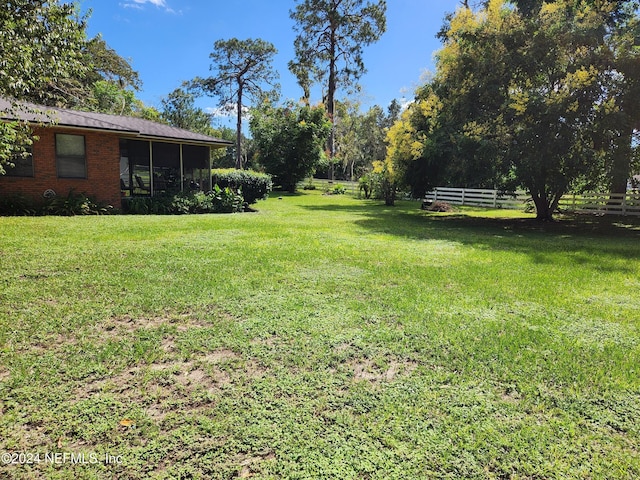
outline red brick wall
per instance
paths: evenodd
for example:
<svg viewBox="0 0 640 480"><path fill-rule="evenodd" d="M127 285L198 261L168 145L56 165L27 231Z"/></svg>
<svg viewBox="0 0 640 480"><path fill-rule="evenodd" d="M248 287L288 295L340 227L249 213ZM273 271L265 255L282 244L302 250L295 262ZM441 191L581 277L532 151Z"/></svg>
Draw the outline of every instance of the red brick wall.
<svg viewBox="0 0 640 480"><path fill-rule="evenodd" d="M101 202L106 202L117 208L120 208L120 163L119 138L117 134L102 132L97 132L50 127L48 128L35 128L35 134L40 139L33 144L33 157L34 177L11 177L4 175L0 175L0 196L18 194L31 197L37 200L41 199L45 190L52 189L60 196L66 196L72 188L77 193L83 193ZM62 133L84 135L85 141L87 172L87 179L61 179L57 177L55 149L55 133Z"/></svg>

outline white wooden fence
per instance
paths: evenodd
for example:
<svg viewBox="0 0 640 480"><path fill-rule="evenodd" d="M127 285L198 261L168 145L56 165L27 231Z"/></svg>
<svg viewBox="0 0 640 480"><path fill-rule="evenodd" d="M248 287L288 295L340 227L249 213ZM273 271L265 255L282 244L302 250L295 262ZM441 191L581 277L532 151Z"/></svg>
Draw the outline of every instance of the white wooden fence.
<svg viewBox="0 0 640 480"><path fill-rule="evenodd" d="M504 208L515 209L524 208L526 202L530 200L530 196L524 191L500 194L497 190L438 187L426 194L425 200L432 201L443 201L451 204L475 206L491 208ZM563 196L559 204L559 209L583 213L640 216L640 194L636 193L619 194L599 193L586 193L588 194L576 195L570 194Z"/></svg>
<svg viewBox="0 0 640 480"><path fill-rule="evenodd" d="M523 208L526 202L530 197L523 191L502 194L497 190L438 187L426 194L425 200L432 201L443 201L452 204L484 207L491 208L509 208L514 209Z"/></svg>
<svg viewBox="0 0 640 480"><path fill-rule="evenodd" d="M320 190L331 190L337 186L342 186L348 194L356 195L359 190L359 186L358 182L345 181L341 180L330 180L324 179L310 178L298 183L298 188L301 190L306 186L310 184L316 188Z"/></svg>
<svg viewBox="0 0 640 480"><path fill-rule="evenodd" d="M583 213L588 213L630 216L640 216L640 194L636 193L619 194L599 193L588 193L580 195L563 195L558 208Z"/></svg>

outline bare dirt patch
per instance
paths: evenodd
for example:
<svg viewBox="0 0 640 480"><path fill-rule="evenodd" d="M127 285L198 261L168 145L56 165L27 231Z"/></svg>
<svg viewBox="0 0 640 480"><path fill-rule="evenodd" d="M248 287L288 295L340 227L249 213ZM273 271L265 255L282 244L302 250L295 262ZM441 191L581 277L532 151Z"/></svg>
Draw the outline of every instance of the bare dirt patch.
<svg viewBox="0 0 640 480"><path fill-rule="evenodd" d="M229 349L220 348L214 351L202 357L202 361L203 360L210 363L219 363L226 362L232 360L237 360L241 358L238 354Z"/></svg>
<svg viewBox="0 0 640 480"><path fill-rule="evenodd" d="M102 337L114 338L143 329L154 329L169 326L174 327L179 332L184 332L196 328L206 328L212 326L212 320L203 318L202 316L193 312L173 313L168 313L165 315L161 315L146 317L134 317L130 315L119 316L110 318L98 325L97 328ZM216 312L216 316L220 319L225 320L237 320L229 314Z"/></svg>
<svg viewBox="0 0 640 480"><path fill-rule="evenodd" d="M99 329L104 332L112 332L116 335L120 335L124 333L130 333L142 328L151 328L158 327L164 324L170 323L171 319L163 317L145 318L136 318L126 315L124 316L111 318L99 325Z"/></svg>
<svg viewBox="0 0 640 480"><path fill-rule="evenodd" d="M268 371L253 359L246 360L230 349L220 348L206 354L194 356L186 361L171 360L132 367L110 377L91 380L74 391L76 400L86 400L102 394L115 395L117 399L123 403L130 403L142 406L146 414L155 422L161 422L175 407L176 400L180 403L182 412L198 409L200 405L203 391L210 395L219 394L222 388L244 378L254 379L264 377Z"/></svg>
<svg viewBox="0 0 640 480"><path fill-rule="evenodd" d="M194 326L193 319L182 319L174 317L168 317L160 316L144 318L136 318L126 315L121 317L114 317L107 320L98 326L98 329L104 336L113 338L132 333L142 329L151 329L158 328L169 325L176 325L178 330L186 330Z"/></svg>
<svg viewBox="0 0 640 480"><path fill-rule="evenodd" d="M28 423L26 424L22 424L14 425L9 434L10 437L17 441L16 447L26 450L30 448L46 445L49 441L44 425L36 425L32 423Z"/></svg>
<svg viewBox="0 0 640 480"><path fill-rule="evenodd" d="M259 453L255 456L248 457L244 459L239 462L241 468L238 474L238 478L250 478L254 476L258 471L256 467L261 463L265 461L271 461L277 459L274 453L270 451L267 452Z"/></svg>
<svg viewBox="0 0 640 480"><path fill-rule="evenodd" d="M415 370L418 366L416 362L408 360L392 359L385 361L382 367L372 360L367 358L357 358L348 362L349 367L353 370L355 380L364 380L374 383L386 381L389 382L399 377L408 375Z"/></svg>
<svg viewBox="0 0 640 480"><path fill-rule="evenodd" d="M161 349L165 352L169 354L175 352L175 337L171 336L166 336L168 337L163 338L161 342Z"/></svg>
<svg viewBox="0 0 640 480"><path fill-rule="evenodd" d="M64 350L66 347L75 345L79 342L76 333L65 332L63 333L51 333L30 337L28 343L17 343L15 347L16 351L29 354L44 354L48 352Z"/></svg>
<svg viewBox="0 0 640 480"><path fill-rule="evenodd" d="M352 348L352 344L347 342L343 342L345 343L341 343L334 347L334 351L337 353L342 353L347 351Z"/></svg>

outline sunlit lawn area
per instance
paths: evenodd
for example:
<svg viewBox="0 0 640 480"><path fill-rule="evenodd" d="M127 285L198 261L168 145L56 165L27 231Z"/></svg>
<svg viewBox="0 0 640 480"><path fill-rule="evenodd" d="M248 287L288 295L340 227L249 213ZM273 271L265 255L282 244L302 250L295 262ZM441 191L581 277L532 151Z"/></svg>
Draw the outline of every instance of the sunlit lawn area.
<svg viewBox="0 0 640 480"><path fill-rule="evenodd" d="M635 479L640 477L640 220L584 217L540 226L522 212L462 210L452 214L426 213L413 201L392 208L354 198L306 193L259 202L259 212L233 215L0 218L0 454L0 478L32 479L259 478L264 479L577 478Z"/></svg>

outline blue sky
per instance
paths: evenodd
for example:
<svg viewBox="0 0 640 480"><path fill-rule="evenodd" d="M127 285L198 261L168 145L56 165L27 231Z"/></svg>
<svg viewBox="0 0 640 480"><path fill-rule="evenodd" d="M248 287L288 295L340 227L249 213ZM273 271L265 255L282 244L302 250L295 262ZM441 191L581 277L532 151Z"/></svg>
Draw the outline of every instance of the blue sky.
<svg viewBox="0 0 640 480"><path fill-rule="evenodd" d="M147 105L160 107L160 100L183 82L197 76L208 76L210 63L209 56L216 40L233 38L261 38L274 44L278 50L273 67L279 72L283 99L298 99L302 92L287 68L287 62L294 58L293 43L295 34L289 12L297 3L292 0L80 0L82 12L92 10L88 22L88 33L92 37L100 33L105 41L123 57L129 59L134 69L139 72L143 85L138 95ZM433 53L441 47L435 35L442 25L445 14L454 11L460 3L456 0L387 0L387 30L379 42L365 48L364 60L368 73L359 81L363 89L360 99L364 108L376 104L386 107L392 99L410 99L424 72L434 70ZM218 102L215 98L198 99L198 105L203 108L214 108ZM320 93L317 89L312 100L320 101Z"/></svg>

